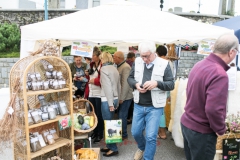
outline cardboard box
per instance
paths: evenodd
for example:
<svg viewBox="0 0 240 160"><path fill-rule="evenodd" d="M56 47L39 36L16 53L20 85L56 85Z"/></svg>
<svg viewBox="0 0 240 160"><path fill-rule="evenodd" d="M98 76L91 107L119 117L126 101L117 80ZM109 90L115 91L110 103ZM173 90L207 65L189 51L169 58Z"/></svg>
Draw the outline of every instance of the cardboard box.
<svg viewBox="0 0 240 160"><path fill-rule="evenodd" d="M93 160L100 160L100 156L101 158L100 153L100 148L80 148L84 150L85 149L90 149L94 151L96 154L97 152L97 158ZM79 159L79 158L76 160L90 160L88 159Z"/></svg>

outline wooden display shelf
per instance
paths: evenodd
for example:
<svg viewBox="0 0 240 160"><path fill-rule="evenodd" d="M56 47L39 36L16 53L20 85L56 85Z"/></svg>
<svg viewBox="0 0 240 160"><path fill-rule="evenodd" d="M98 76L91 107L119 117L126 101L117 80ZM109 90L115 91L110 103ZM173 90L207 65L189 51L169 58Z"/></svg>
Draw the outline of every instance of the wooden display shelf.
<svg viewBox="0 0 240 160"><path fill-rule="evenodd" d="M28 91L26 92L28 96L34 95L45 94L58 92L69 91L69 88L64 88L62 89L56 89L58 90L51 89L44 91L46 90L32 91Z"/></svg>
<svg viewBox="0 0 240 160"><path fill-rule="evenodd" d="M37 157L53 150L57 149L61 147L72 143L72 140L64 138L60 138L56 140L54 144L50 145L48 145L40 150L36 152L31 152L30 155L31 159Z"/></svg>
<svg viewBox="0 0 240 160"><path fill-rule="evenodd" d="M29 129L38 127L48 124L59 121L59 120L68 116L70 115L65 115L63 116L56 116L56 118L52 120L50 120L43 122L35 124L28 126Z"/></svg>

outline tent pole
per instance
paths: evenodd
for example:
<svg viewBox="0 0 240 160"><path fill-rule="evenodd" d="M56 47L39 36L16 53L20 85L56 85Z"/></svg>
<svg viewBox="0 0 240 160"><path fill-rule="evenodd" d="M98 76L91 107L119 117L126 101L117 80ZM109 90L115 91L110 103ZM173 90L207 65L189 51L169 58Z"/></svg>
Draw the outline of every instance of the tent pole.
<svg viewBox="0 0 240 160"><path fill-rule="evenodd" d="M45 0L44 6L45 10L45 20L48 20L48 9L47 4L48 6L47 1L49 0Z"/></svg>

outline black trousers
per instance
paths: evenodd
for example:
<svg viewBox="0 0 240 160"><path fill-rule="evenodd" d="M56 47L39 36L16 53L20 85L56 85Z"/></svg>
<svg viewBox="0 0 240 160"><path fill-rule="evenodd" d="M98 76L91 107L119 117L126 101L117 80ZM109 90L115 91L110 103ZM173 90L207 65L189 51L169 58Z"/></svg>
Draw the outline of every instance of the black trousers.
<svg viewBox="0 0 240 160"><path fill-rule="evenodd" d="M83 91L80 89L79 89L75 91L75 96L77 97L78 96L83 97L84 95L84 91Z"/></svg>
<svg viewBox="0 0 240 160"><path fill-rule="evenodd" d="M205 134L194 131L186 127L182 124L181 123L182 132L184 140L184 149L187 160L213 160L216 152L216 147L217 137L216 133L209 133Z"/></svg>
<svg viewBox="0 0 240 160"><path fill-rule="evenodd" d="M89 101L91 102L94 107L95 113L98 119L98 123L96 127L93 132L95 134L99 135L99 137L103 137L104 127L104 122L102 117L101 104L101 98L89 97Z"/></svg>
<svg viewBox="0 0 240 160"><path fill-rule="evenodd" d="M134 105L134 101L132 100L131 104L128 111L128 115L127 119L131 119L133 116L133 111Z"/></svg>

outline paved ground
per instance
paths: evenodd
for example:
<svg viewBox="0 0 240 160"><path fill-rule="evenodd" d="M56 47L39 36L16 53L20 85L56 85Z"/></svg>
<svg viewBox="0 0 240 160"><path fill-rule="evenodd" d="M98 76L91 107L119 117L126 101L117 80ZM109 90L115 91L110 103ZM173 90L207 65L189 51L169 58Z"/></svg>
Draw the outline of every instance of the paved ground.
<svg viewBox="0 0 240 160"><path fill-rule="evenodd" d="M170 133L167 133L168 138L166 140L158 139L157 144L157 148L154 160L186 160L183 149L181 148L176 147L173 140L171 140L171 136ZM133 158L134 154L137 149L137 145L136 145L135 141L131 135L130 131L131 125L128 125L129 140L128 138L128 140L118 144L119 154L119 155L111 157L103 157L101 153L101 160L133 160ZM93 147L99 147L101 148L105 146L104 142L103 141L97 144L93 144Z"/></svg>
<svg viewBox="0 0 240 160"><path fill-rule="evenodd" d="M166 140L162 140L158 139L157 144L157 150L155 156L155 160L186 160L183 149L181 148L176 147L173 140L171 140L171 136L170 133L167 133L168 137ZM128 125L128 127L129 139L124 141L124 142L118 144L119 151L119 155L112 157L106 158L108 157L103 157L101 153L101 160L133 160L133 158L134 154L137 149L137 146L130 132L131 125ZM5 154L0 154L0 160L13 160L13 153L11 149L6 149L4 153ZM101 143L93 144L93 147L96 147L101 148L105 146L104 141L99 142Z"/></svg>

